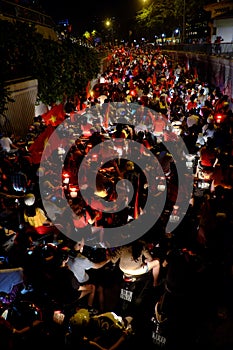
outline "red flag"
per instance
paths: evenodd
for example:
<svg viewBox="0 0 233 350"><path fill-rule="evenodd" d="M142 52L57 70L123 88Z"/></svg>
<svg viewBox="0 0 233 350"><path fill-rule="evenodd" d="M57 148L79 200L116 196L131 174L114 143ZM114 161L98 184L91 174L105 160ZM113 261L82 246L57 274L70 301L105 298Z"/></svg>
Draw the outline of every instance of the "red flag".
<svg viewBox="0 0 233 350"><path fill-rule="evenodd" d="M152 85L156 85L157 81L156 76L156 72L154 72L152 79Z"/></svg>
<svg viewBox="0 0 233 350"><path fill-rule="evenodd" d="M130 89L130 90L134 90L135 88L133 81L133 80L131 77L128 84Z"/></svg>
<svg viewBox="0 0 233 350"><path fill-rule="evenodd" d="M133 70L133 72L132 72L134 77L138 76L139 72L139 68L138 65L136 65Z"/></svg>
<svg viewBox="0 0 233 350"><path fill-rule="evenodd" d="M63 104L61 103L58 105L56 105L51 108L47 113L42 114L42 117L46 124L47 125L57 126L58 125L62 122L64 121L66 113L65 113Z"/></svg>
<svg viewBox="0 0 233 350"><path fill-rule="evenodd" d="M75 116L77 115L76 112L72 111L70 114L70 120L73 124L75 121Z"/></svg>
<svg viewBox="0 0 233 350"><path fill-rule="evenodd" d="M139 191L140 179L139 181L140 176L138 174L138 181L136 191L136 193L134 207L134 219L137 219L138 218L140 214L139 199Z"/></svg>
<svg viewBox="0 0 233 350"><path fill-rule="evenodd" d="M52 125L48 125L48 126L35 140L33 144L29 147L29 151L31 154L32 162L35 164L39 164L40 162L43 151L46 149L46 154L48 158L54 150L58 148L58 147L61 142L57 134L58 133L54 133L53 142L52 146L48 141L49 138L54 131L55 129Z"/></svg>
<svg viewBox="0 0 233 350"><path fill-rule="evenodd" d="M197 67L194 66L193 69L193 75L195 79L198 79L198 76Z"/></svg>
<svg viewBox="0 0 233 350"><path fill-rule="evenodd" d="M109 119L110 107L110 103L108 103L108 106L107 104L105 114L104 116L103 125L105 129L107 129L109 125Z"/></svg>
<svg viewBox="0 0 233 350"><path fill-rule="evenodd" d="M86 87L86 97L87 99L91 96L90 95L91 84L89 80Z"/></svg>

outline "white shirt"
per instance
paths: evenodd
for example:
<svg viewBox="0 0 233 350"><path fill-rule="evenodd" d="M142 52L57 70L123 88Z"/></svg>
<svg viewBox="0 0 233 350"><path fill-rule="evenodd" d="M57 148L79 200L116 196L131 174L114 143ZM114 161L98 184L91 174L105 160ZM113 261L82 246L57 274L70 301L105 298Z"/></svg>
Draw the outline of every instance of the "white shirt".
<svg viewBox="0 0 233 350"><path fill-rule="evenodd" d="M200 118L196 115L192 115L188 117L187 120L187 124L188 128L192 127L194 125L198 125L199 119Z"/></svg>
<svg viewBox="0 0 233 350"><path fill-rule="evenodd" d="M0 144L3 150L7 152L10 152L11 148L12 141L11 141L9 137L5 137L3 136L0 140Z"/></svg>
<svg viewBox="0 0 233 350"><path fill-rule="evenodd" d="M89 280L89 276L87 272L85 271L92 268L94 263L87 258L83 256L78 256L73 259L71 257L68 262L68 265L71 271L73 271L74 274L77 279L80 283L85 283Z"/></svg>

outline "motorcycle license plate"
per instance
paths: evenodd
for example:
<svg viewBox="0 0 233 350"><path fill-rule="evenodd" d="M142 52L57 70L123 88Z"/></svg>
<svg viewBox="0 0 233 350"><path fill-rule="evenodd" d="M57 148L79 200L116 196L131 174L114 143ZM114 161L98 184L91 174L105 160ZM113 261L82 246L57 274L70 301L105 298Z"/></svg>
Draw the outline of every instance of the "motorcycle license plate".
<svg viewBox="0 0 233 350"><path fill-rule="evenodd" d="M153 343L159 346L160 347L165 347L166 343L166 338L163 336L157 333L153 332L152 335Z"/></svg>
<svg viewBox="0 0 233 350"><path fill-rule="evenodd" d="M133 301L132 300L133 294L133 292L128 290L122 289L121 288L120 297L120 298L129 302Z"/></svg>

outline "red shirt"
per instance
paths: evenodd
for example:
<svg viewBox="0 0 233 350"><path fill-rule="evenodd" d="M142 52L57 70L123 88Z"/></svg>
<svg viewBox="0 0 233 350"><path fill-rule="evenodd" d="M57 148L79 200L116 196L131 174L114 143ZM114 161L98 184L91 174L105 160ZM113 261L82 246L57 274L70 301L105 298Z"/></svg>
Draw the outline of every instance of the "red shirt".
<svg viewBox="0 0 233 350"><path fill-rule="evenodd" d="M153 124L154 128L154 132L156 133L160 133L162 134L166 125L165 121L162 119L157 119L153 121L155 122Z"/></svg>
<svg viewBox="0 0 233 350"><path fill-rule="evenodd" d="M187 105L187 109L188 111L192 109L196 109L197 107L197 102L193 101L189 101Z"/></svg>
<svg viewBox="0 0 233 350"><path fill-rule="evenodd" d="M201 165L204 166L208 167L212 167L217 157L216 151L214 149L210 149L204 146L200 151L200 157Z"/></svg>

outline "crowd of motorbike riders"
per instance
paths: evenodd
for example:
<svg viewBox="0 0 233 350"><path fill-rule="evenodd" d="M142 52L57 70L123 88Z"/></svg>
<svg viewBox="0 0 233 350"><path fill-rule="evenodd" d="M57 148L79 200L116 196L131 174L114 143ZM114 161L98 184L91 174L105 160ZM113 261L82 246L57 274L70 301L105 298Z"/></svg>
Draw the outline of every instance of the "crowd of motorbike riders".
<svg viewBox="0 0 233 350"><path fill-rule="evenodd" d="M2 134L1 140L8 138L9 151L5 147L7 142L1 142L0 190L1 194L1 269L4 273L22 268L22 280L8 293L1 292L1 313L0 332L6 349L13 349L19 346L38 347L45 344L68 349L76 346L80 349L128 349L140 344L149 349L177 349L184 346L192 350L208 345L218 349L213 335L216 322L233 317L231 296L233 289L232 185L233 175L232 125L233 117L230 97L198 76L197 69L172 59L156 47L119 47L113 49L106 68L87 95L64 100L65 119L61 125L54 127L62 141L42 163L35 162L29 148L50 125L40 116L36 116L24 140L13 134ZM127 206L119 212L105 212L94 204L100 198L110 203L117 199L116 182L127 178L132 184L134 193ZM157 218L145 233L133 239L132 232L145 212ZM137 163L137 157L132 160L129 139L141 145L137 152L144 156L143 170ZM90 262L83 268L89 277L84 281L78 280L74 264L79 260ZM162 206L161 214L146 206L150 185L157 203ZM79 187L78 168L91 150L91 155L85 164L83 186ZM96 163L101 165L97 173L95 186L87 181ZM129 224L129 232L120 229L112 238L105 228L122 227ZM109 141L109 148L95 152L95 147ZM184 164L181 184L176 162ZM75 302L69 298L72 288L79 290ZM95 288L84 294L80 291L90 284ZM192 183L191 191L185 192L185 181ZM152 154L158 161L154 167L149 161ZM56 166L62 167L62 177L57 176ZM183 203L188 197L188 204L183 213ZM88 196L89 203L82 198L85 192ZM122 189L128 194L128 188L126 183ZM148 184L148 174L153 180ZM62 299L62 293L68 297ZM183 191L181 198L178 191Z"/></svg>

